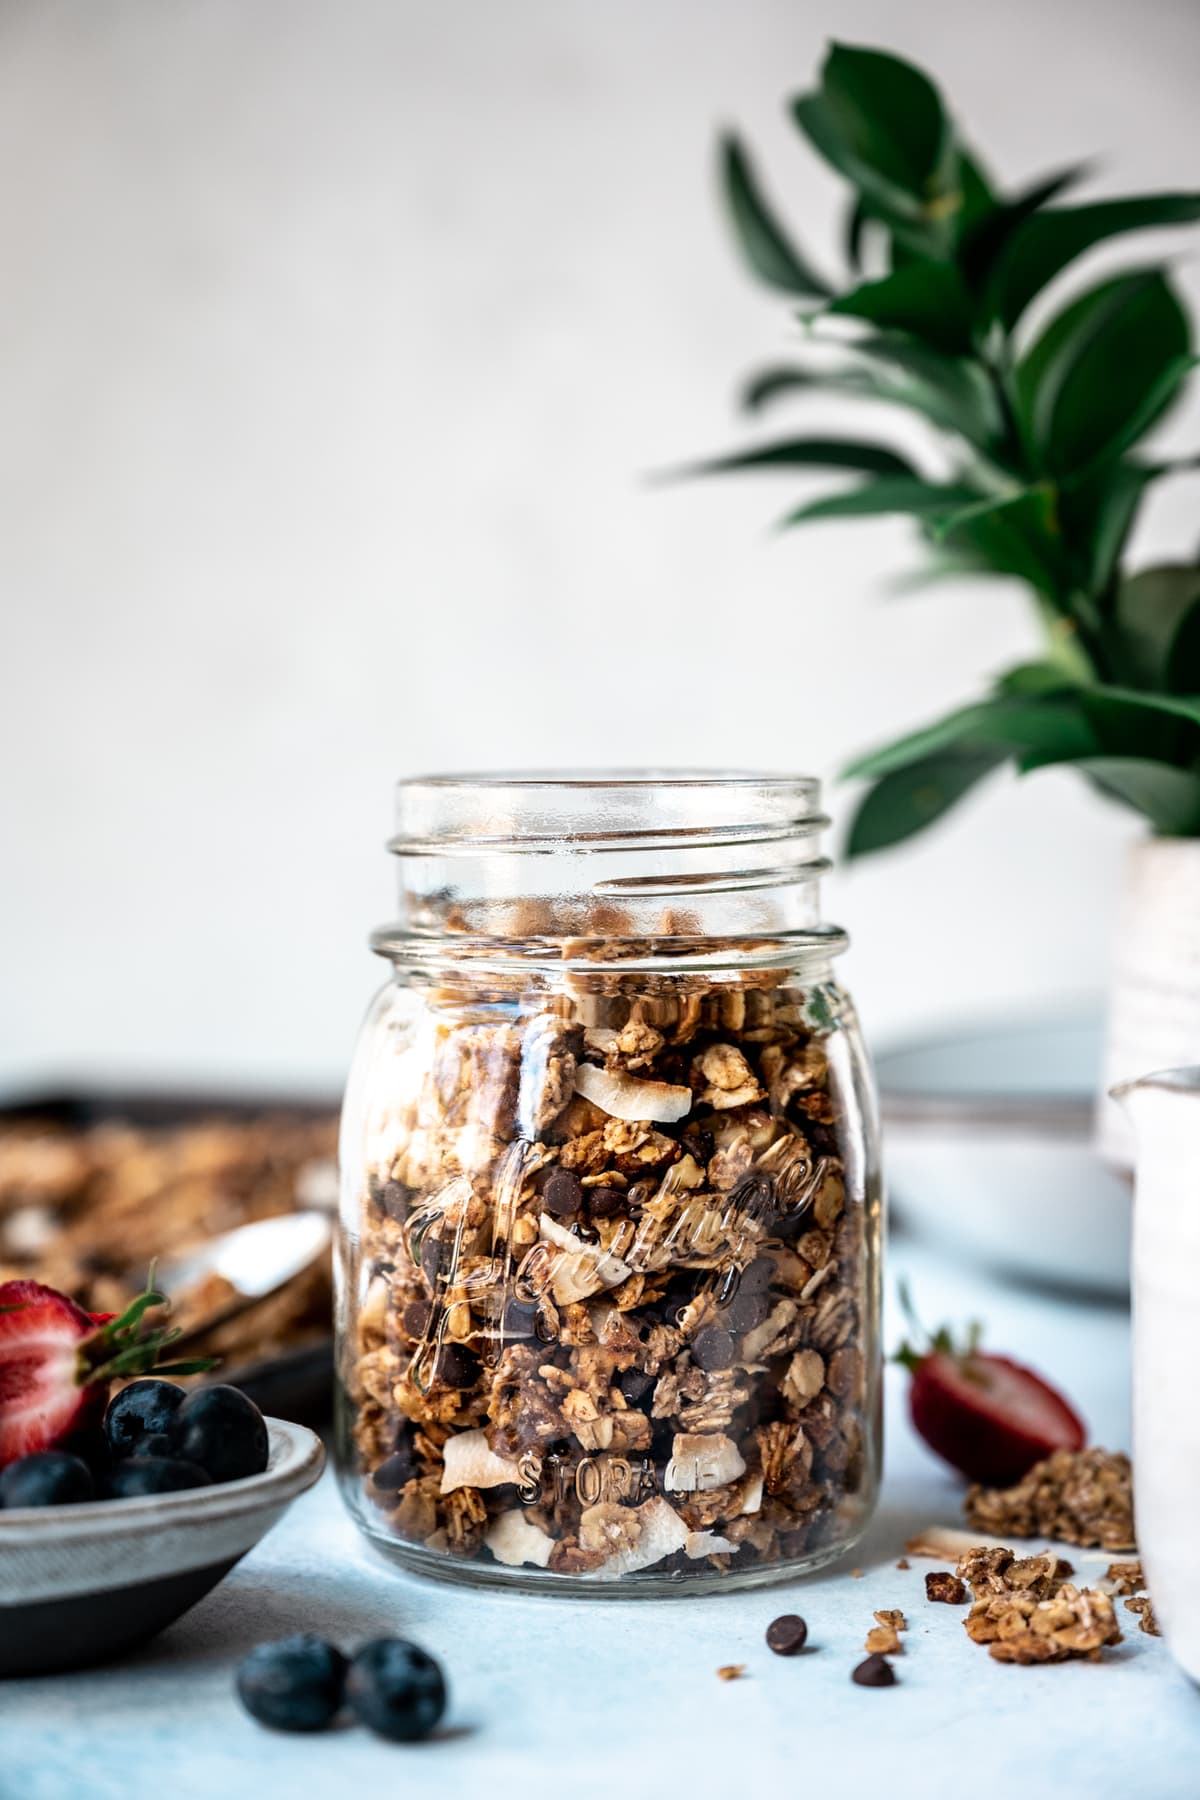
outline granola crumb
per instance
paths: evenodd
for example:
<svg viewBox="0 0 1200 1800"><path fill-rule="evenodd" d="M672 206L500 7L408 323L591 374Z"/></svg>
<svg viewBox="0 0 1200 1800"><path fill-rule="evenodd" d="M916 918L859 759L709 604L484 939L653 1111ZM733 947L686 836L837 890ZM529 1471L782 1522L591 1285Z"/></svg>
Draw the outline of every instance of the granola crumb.
<svg viewBox="0 0 1200 1800"><path fill-rule="evenodd" d="M1105 1572L1105 1581L1112 1584L1113 1592L1118 1595L1134 1595L1145 1591L1147 1586L1140 1558L1129 1561L1117 1561L1110 1563Z"/></svg>
<svg viewBox="0 0 1200 1800"><path fill-rule="evenodd" d="M1043 1536L1112 1551L1134 1549L1131 1464L1127 1454L1092 1448L1077 1452L1059 1450L1035 1465L1021 1481L1008 1489L989 1489L974 1483L964 1500L964 1513L970 1525L1008 1537L1025 1538Z"/></svg>
<svg viewBox="0 0 1200 1800"><path fill-rule="evenodd" d="M901 1571L908 1571L911 1566L907 1558L901 1557L895 1565L897 1569Z"/></svg>
<svg viewBox="0 0 1200 1800"><path fill-rule="evenodd" d="M744 1677L746 1672L746 1665L742 1664L721 1665L716 1672L719 1679L725 1682L731 1682Z"/></svg>
<svg viewBox="0 0 1200 1800"><path fill-rule="evenodd" d="M869 1654L882 1656L902 1654L903 1648L896 1626L882 1623L868 1631L864 1643L864 1648Z"/></svg>
<svg viewBox="0 0 1200 1800"><path fill-rule="evenodd" d="M889 1626L899 1632L907 1631L908 1627L903 1611L896 1609L886 1609L882 1610L875 1610L874 1617L881 1626Z"/></svg>
<svg viewBox="0 0 1200 1800"><path fill-rule="evenodd" d="M855 1579L863 1578L864 1572L863 1568L857 1567L850 1571L851 1577Z"/></svg>
<svg viewBox="0 0 1200 1800"><path fill-rule="evenodd" d="M1123 1641L1109 1594L1078 1587L1069 1580L1071 1566L1050 1553L1018 1560L1011 1550L979 1547L961 1558L956 1575L970 1585L974 1598L963 1627L973 1642L987 1647L994 1660L1025 1665L1080 1659L1099 1660L1103 1648Z"/></svg>
<svg viewBox="0 0 1200 1800"><path fill-rule="evenodd" d="M926 1574L925 1579L926 1599L932 1602L941 1602L954 1605L964 1604L968 1598L966 1584L959 1576L949 1571L934 1571Z"/></svg>
<svg viewBox="0 0 1200 1800"><path fill-rule="evenodd" d="M1162 1635L1155 1613L1152 1600L1147 1594L1124 1599L1125 1609L1139 1615L1139 1630L1145 1634L1158 1637Z"/></svg>

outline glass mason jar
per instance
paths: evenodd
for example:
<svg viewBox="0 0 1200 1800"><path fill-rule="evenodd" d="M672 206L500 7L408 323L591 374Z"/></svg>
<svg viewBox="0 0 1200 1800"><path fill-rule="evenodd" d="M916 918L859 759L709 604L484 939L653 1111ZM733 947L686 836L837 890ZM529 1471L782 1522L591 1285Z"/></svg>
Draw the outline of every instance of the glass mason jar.
<svg viewBox="0 0 1200 1800"><path fill-rule="evenodd" d="M406 1566L458 1580L584 1594L676 1593L760 1584L815 1568L845 1551L863 1531L875 1499L880 1450L880 1184L873 1085L851 1004L830 971L845 936L819 919L819 787L805 777L653 773L584 776L446 776L399 784L400 921L372 939L393 970L367 1017L344 1103L338 1284L339 1459L346 1500L364 1533Z"/></svg>

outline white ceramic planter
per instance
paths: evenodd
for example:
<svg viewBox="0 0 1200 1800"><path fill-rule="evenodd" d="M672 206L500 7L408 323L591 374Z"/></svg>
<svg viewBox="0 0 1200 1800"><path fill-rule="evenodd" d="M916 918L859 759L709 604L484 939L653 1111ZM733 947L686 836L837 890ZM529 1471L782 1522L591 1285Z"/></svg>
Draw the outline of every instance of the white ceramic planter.
<svg viewBox="0 0 1200 1800"><path fill-rule="evenodd" d="M1195 1682L1200 1682L1200 1538L1197 1534L1195 1498L1200 1481L1200 1411L1196 1407L1195 1331L1200 1269L1200 1066L1169 1071L1127 1085L1119 1091L1137 1132L1133 1275L1133 1426L1134 1498L1138 1547L1161 1628L1176 1659Z"/></svg>
<svg viewBox="0 0 1200 1800"><path fill-rule="evenodd" d="M1200 1063L1200 839L1145 838L1132 847L1125 866L1109 1005L1104 1079L1097 1117L1099 1148L1108 1163L1129 1171L1134 1165L1134 1140L1128 1118L1107 1095L1112 1086L1164 1069Z"/></svg>

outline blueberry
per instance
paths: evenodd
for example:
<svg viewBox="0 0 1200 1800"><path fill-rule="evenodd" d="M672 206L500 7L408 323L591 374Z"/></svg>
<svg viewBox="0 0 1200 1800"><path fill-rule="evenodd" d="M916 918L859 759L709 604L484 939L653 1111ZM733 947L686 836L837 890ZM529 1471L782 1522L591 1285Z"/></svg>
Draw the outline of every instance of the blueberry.
<svg viewBox="0 0 1200 1800"><path fill-rule="evenodd" d="M139 1458L173 1458L173 1450L171 1438L167 1433L150 1433L138 1440L132 1454Z"/></svg>
<svg viewBox="0 0 1200 1800"><path fill-rule="evenodd" d="M434 1729L445 1710L447 1696L444 1678L439 1664L418 1646L400 1639L379 1639L364 1646L353 1658L345 1682L346 1701L363 1723L380 1735L394 1741L414 1741L427 1736Z"/></svg>
<svg viewBox="0 0 1200 1800"><path fill-rule="evenodd" d="M117 1499L179 1491L210 1485L210 1478L204 1469L193 1463L174 1458L140 1455L125 1458L113 1468L105 1483L106 1497Z"/></svg>
<svg viewBox="0 0 1200 1800"><path fill-rule="evenodd" d="M268 1431L260 1410L238 1388L220 1384L198 1389L186 1398L171 1422L170 1435L174 1456L200 1465L217 1484L259 1474L266 1468L268 1459Z"/></svg>
<svg viewBox="0 0 1200 1800"><path fill-rule="evenodd" d="M341 1707L346 1674L346 1659L336 1647L308 1634L259 1645L243 1659L236 1673L236 1689L243 1706L258 1722L282 1731L317 1731L329 1726Z"/></svg>
<svg viewBox="0 0 1200 1800"><path fill-rule="evenodd" d="M93 1477L87 1465L78 1457L58 1450L30 1454L8 1465L0 1475L0 1506L11 1508L52 1506L88 1502L96 1497Z"/></svg>
<svg viewBox="0 0 1200 1800"><path fill-rule="evenodd" d="M146 1453L139 1440L149 1435L161 1435L169 1432L174 1416L186 1397L186 1391L176 1384L158 1379L142 1379L133 1382L116 1395L109 1405L105 1418L105 1433L114 1458Z"/></svg>

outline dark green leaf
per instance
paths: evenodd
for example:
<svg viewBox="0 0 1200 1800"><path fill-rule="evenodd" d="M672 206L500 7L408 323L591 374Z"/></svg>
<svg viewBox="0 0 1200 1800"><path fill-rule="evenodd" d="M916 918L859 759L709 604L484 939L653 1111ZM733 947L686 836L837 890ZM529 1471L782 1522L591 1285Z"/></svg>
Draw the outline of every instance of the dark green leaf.
<svg viewBox="0 0 1200 1800"><path fill-rule="evenodd" d="M908 398L934 422L961 434L971 443L986 449L1002 434L1003 424L995 391L978 363L967 357L948 355L920 341L897 334L882 334L860 340L853 346L855 354L897 369L918 381L922 399Z"/></svg>
<svg viewBox="0 0 1200 1800"><path fill-rule="evenodd" d="M872 218L861 197L856 197L850 204L846 214L843 238L843 247L847 262L855 273L860 271L862 263L862 247L866 229Z"/></svg>
<svg viewBox="0 0 1200 1800"><path fill-rule="evenodd" d="M827 297L832 289L807 263L776 221L764 197L750 159L736 138L729 134L721 145L721 165L723 188L731 220L747 262L763 281L787 292L811 298Z"/></svg>
<svg viewBox="0 0 1200 1800"><path fill-rule="evenodd" d="M747 382L740 396L741 408L752 413L760 411L778 398L792 396L796 394L829 391L860 393L865 397L880 397L876 385L865 371L849 369L832 369L813 371L784 367L762 370Z"/></svg>
<svg viewBox="0 0 1200 1800"><path fill-rule="evenodd" d="M1059 664L1047 659L1016 665L997 678L996 689L998 693L1015 696L1043 697L1053 694L1069 693L1077 684Z"/></svg>
<svg viewBox="0 0 1200 1800"><path fill-rule="evenodd" d="M815 500L788 514L781 522L781 528L819 520L900 514L931 518L961 507L970 491L959 486L928 483L915 476L886 476L844 493Z"/></svg>
<svg viewBox="0 0 1200 1800"><path fill-rule="evenodd" d="M852 858L893 846L927 827L959 801L973 786L1005 761L1008 753L996 750L944 752L919 760L881 778L871 788L855 811L846 845L846 854Z"/></svg>
<svg viewBox="0 0 1200 1800"><path fill-rule="evenodd" d="M1122 667L1128 679L1139 686L1183 693L1200 693L1200 643L1196 639L1196 622L1200 616L1200 567L1193 565L1162 565L1148 568L1122 581L1117 591L1114 612L1114 628L1120 644Z"/></svg>
<svg viewBox="0 0 1200 1800"><path fill-rule="evenodd" d="M872 202L872 211L881 210L889 218L910 220L919 226L922 208L919 200L904 189L891 172L876 170L855 153L833 108L822 93L803 94L792 101L790 110L794 121L820 155Z"/></svg>
<svg viewBox="0 0 1200 1800"><path fill-rule="evenodd" d="M1106 594L1147 486L1162 473L1161 467L1129 460L1101 465L1081 481L1063 487L1059 493L1059 510L1064 539L1072 546L1080 560L1080 578L1087 592L1099 596Z"/></svg>
<svg viewBox="0 0 1200 1800"><path fill-rule="evenodd" d="M1023 359L1015 374L1015 395L1026 442L1039 467L1059 476L1093 465L1128 446L1131 431L1147 429L1146 400L1190 348L1188 319L1165 278L1158 271L1144 271L1111 279L1083 295L1057 316Z"/></svg>
<svg viewBox="0 0 1200 1800"><path fill-rule="evenodd" d="M846 439L811 438L784 441L700 463L677 473L686 476L703 476L759 468L796 468L800 467L845 469L869 473L910 476L913 472L911 463L897 453L872 443Z"/></svg>
<svg viewBox="0 0 1200 1800"><path fill-rule="evenodd" d="M979 224L1000 204L982 168L972 153L960 146L958 153L958 184L960 196L960 205L955 223L960 238Z"/></svg>
<svg viewBox="0 0 1200 1800"><path fill-rule="evenodd" d="M1200 773L1140 757L1095 757L1080 760L1075 766L1088 775L1101 792L1128 805L1148 819L1157 832L1167 835L1200 836Z"/></svg>
<svg viewBox="0 0 1200 1800"><path fill-rule="evenodd" d="M1040 753L1050 761L1085 754L1100 747L1076 704L1076 689L1068 686L1053 697L1000 694L957 711L855 761L843 772L847 775L878 778L905 768L914 762L949 751L997 751L1007 755Z"/></svg>
<svg viewBox="0 0 1200 1800"><path fill-rule="evenodd" d="M1021 225L1056 196L1085 177L1090 171L1090 165L1080 164L1046 177L1014 198L996 205L978 221L960 223L957 258L966 280L971 287L981 286Z"/></svg>
<svg viewBox="0 0 1200 1800"><path fill-rule="evenodd" d="M1067 578L1061 542L1056 529L1052 497L1045 488L1032 488L1012 496L992 500L976 498L964 511L941 521L937 536L957 549L970 549L991 571L1014 575L1030 583L1037 591L1053 599L1061 598Z"/></svg>
<svg viewBox="0 0 1200 1800"><path fill-rule="evenodd" d="M941 99L931 81L911 63L878 50L836 43L831 46L822 71L822 93L851 156L879 175L923 200L929 195L942 164L946 146L947 126Z"/></svg>
<svg viewBox="0 0 1200 1800"><path fill-rule="evenodd" d="M957 353L971 348L971 310L965 287L957 270L950 265L926 259L909 263L878 280L865 283L832 301L826 309L831 314L861 318L883 329L905 331L940 350Z"/></svg>
<svg viewBox="0 0 1200 1800"><path fill-rule="evenodd" d="M1032 299L1080 254L1115 235L1146 228L1200 222L1200 193L1170 193L1099 202L1074 208L1049 209L1026 220L1006 246L988 288L989 309L1010 329Z"/></svg>

